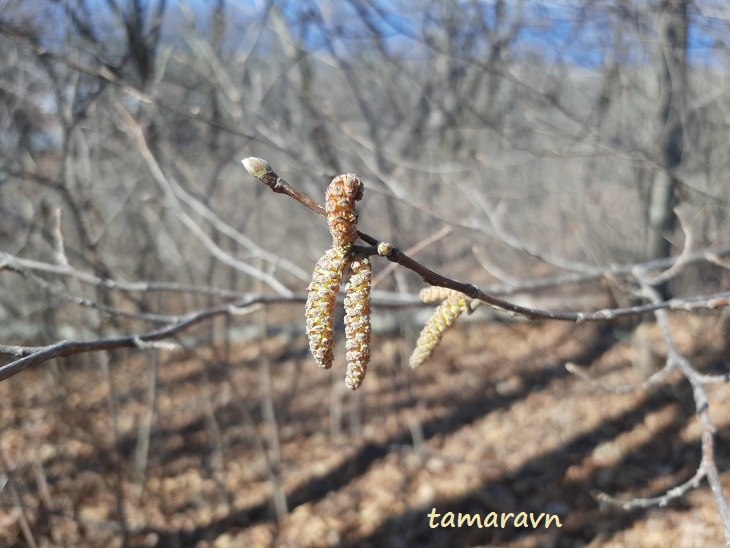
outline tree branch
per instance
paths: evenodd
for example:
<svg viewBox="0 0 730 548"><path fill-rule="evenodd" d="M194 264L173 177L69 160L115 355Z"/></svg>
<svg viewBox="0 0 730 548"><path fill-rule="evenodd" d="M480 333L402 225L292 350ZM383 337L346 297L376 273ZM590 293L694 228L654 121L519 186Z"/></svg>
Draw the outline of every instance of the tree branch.
<svg viewBox="0 0 730 548"><path fill-rule="evenodd" d="M713 294L650 303L631 307L601 310L593 312L571 312L551 311L517 305L484 292L472 284L457 281L444 276L426 267L391 245L381 241L359 230L358 236L372 247L357 249L358 253L368 256L377 254L416 273L428 284L455 290L495 308L505 311L509 315L520 316L533 320L556 320L577 322L590 321L605 321L627 316L631 316L663 309L680 310L713 309L730 306L730 291ZM266 160L251 157L241 161L249 173L265 184L274 192L287 195L322 216L326 216L324 208L280 177ZM683 257L683 264L687 262L687 257ZM385 252L378 249L384 245Z"/></svg>

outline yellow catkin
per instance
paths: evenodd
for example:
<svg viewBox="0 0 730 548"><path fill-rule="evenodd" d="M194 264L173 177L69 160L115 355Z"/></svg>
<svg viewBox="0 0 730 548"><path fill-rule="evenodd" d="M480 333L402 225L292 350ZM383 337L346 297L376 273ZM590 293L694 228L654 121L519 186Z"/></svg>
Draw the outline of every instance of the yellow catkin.
<svg viewBox="0 0 730 548"><path fill-rule="evenodd" d="M439 303L447 299L452 296L464 296L463 294L454 290L437 286L430 286L421 290L419 296L422 303Z"/></svg>
<svg viewBox="0 0 730 548"><path fill-rule="evenodd" d="M311 283L308 288L308 297L305 308L306 322L306 330L312 355L317 363L322 368L327 369L332 367L334 343L334 312L336 300L342 281L344 273L350 265L351 260L348 247L331 248L322 256L315 266Z"/></svg>
<svg viewBox="0 0 730 548"><path fill-rule="evenodd" d="M357 239L357 214L355 208L355 202L361 199L363 195L364 185L354 174L344 174L334 178L328 188L326 194L325 207L328 225L333 238L333 247L342 247L354 244Z"/></svg>
<svg viewBox="0 0 730 548"><path fill-rule="evenodd" d="M454 322L462 313L468 309L468 300L462 293L454 292L450 296L439 305L429 319L421 332L417 341L416 346L409 360L410 367L414 368L423 364L432 354L438 345L446 329L452 326Z"/></svg>
<svg viewBox="0 0 730 548"><path fill-rule="evenodd" d="M370 358L371 325L370 318L371 313L370 300L372 265L368 259L358 257L352 261L350 275L346 290L345 305L345 321L347 369L345 381L347 387L351 390L355 390L360 387L366 374L367 368Z"/></svg>

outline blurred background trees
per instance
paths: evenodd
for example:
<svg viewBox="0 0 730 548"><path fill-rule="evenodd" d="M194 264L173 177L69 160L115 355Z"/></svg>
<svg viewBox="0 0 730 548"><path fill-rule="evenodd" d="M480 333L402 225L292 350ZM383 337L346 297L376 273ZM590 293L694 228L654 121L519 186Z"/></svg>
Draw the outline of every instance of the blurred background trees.
<svg viewBox="0 0 730 548"><path fill-rule="evenodd" d="M250 262L273 242L304 231L311 219L290 204L258 203L262 190L241 176L238 156L251 154L270 159L281 173L317 197L331 175L354 170L368 180L372 198L364 207L363 223L388 229L387 237L405 248L447 223L457 232L426 252L431 265L458 264L452 272L483 284L492 280L480 259L508 252L510 270L531 275L556 263L574 268L668 256L683 244L672 209L683 203L700 242L716 242L721 237L728 196L721 174L727 159L721 141L724 94L724 18L714 7L686 2L569 4L481 2L386 3L353 1L341 3L187 4L109 2L92 8L84 2L50 3L39 11L9 2L3 8L4 84L3 239L9 252L36 257L48 246L49 211L62 207L62 231L75 264L136 279L165 279L220 286L249 291L252 279L220 261L192 260L209 254L178 218L175 208L182 207L225 250ZM122 121L120 109L130 114L144 130L146 142L163 171L179 185L178 192L212 210L225 223L249 237L256 247L246 249L205 222L189 201L169 197L151 178ZM285 251L289 261L306 271L327 233L308 230L306 241ZM708 271L673 282L680 295L695 283L719 286L719 274ZM277 271L275 277L293 291L301 290L302 270ZM418 282L401 278L399 290L414 292ZM10 298L3 309L24 308ZM13 317L30 318L30 308ZM534 250L546 261L535 265Z"/></svg>
<svg viewBox="0 0 730 548"><path fill-rule="evenodd" d="M130 0L19 2L0 2L0 252L0 277L0 343L28 347L68 339L93 339L147 331L191 313L256 295L301 301L312 267L329 240L325 224L295 203L274 197L243 171L238 160L249 155L269 159L278 173L320 202L331 177L354 171L366 182L366 197L361 206L360 228L405 250L435 237L417 252L418 260L446 275L551 308L586 309L637 302L630 282L594 275L606 266L677 256L691 238L692 250L724 250L728 244L729 184L728 7L710 0L613 0L581 2L414 0L179 2ZM304 331L299 305L212 322L207 330L186 333L186 349L222 341L219 357L248 332L263 338L272 324ZM692 263L660 286L665 297L710 294L730 286L727 262ZM413 302L422 282L411 273L397 268L379 281L374 300ZM591 283L529 291L529 280L566 274L593 276ZM264 436L272 479L277 477L276 435ZM276 425L275 409L268 402L261 414ZM112 363L123 363L127 354L111 354ZM398 333L414 337L406 321ZM286 503L279 498L276 512L286 513ZM269 379L264 358L261 378Z"/></svg>

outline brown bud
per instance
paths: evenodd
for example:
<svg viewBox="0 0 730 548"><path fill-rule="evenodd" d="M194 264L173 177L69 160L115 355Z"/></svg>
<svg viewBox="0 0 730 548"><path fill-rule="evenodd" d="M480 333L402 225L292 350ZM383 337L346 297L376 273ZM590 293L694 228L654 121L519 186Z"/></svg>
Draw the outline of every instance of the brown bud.
<svg viewBox="0 0 730 548"><path fill-rule="evenodd" d="M372 265L367 258L356 258L352 261L350 275L346 290L345 307L346 356L347 360L346 385L350 390L355 390L360 387L366 374L367 368L370 358L371 325L370 320L371 311L370 302Z"/></svg>

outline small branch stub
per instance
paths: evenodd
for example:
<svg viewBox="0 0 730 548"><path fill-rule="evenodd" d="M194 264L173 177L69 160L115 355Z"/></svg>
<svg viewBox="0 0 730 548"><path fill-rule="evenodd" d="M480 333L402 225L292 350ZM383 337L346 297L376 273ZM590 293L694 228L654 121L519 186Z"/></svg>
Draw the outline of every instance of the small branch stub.
<svg viewBox="0 0 730 548"><path fill-rule="evenodd" d="M377 246L377 251L378 255L385 257L389 257L393 252L393 247L390 243L384 242L380 242Z"/></svg>

